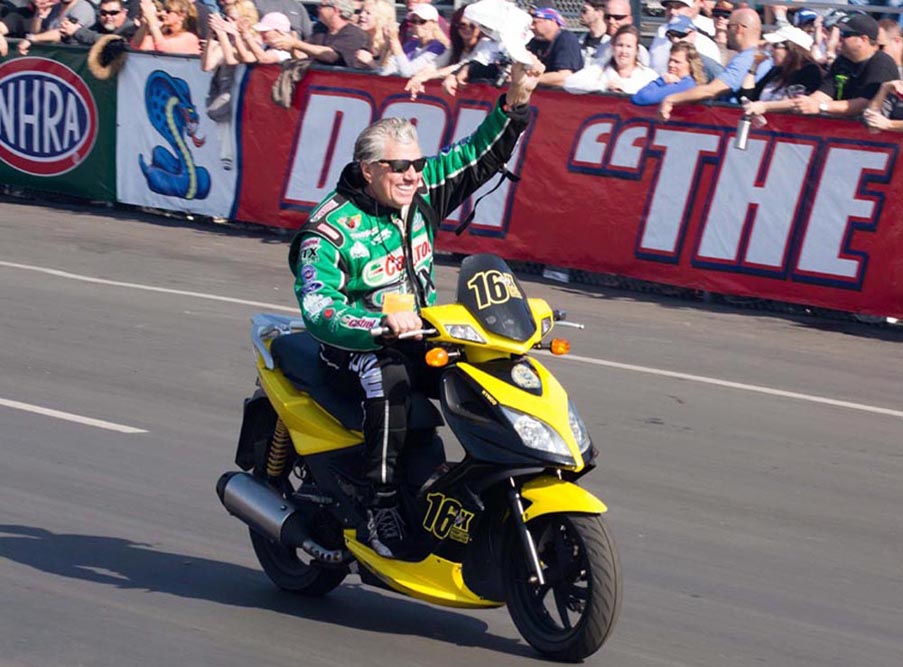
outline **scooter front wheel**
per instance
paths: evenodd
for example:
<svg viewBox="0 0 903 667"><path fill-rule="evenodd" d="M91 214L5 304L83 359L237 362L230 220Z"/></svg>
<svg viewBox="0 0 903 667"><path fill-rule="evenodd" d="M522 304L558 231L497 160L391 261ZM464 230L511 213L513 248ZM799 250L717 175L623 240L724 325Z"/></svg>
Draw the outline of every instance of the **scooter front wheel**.
<svg viewBox="0 0 903 667"><path fill-rule="evenodd" d="M526 524L535 542L545 582L541 585L536 582L520 541L514 534L509 541L509 568L506 575L507 604L511 617L524 639L539 652L552 659L573 662L579 661L596 652L611 634L620 610L622 583L619 559L614 542L602 517L597 515L546 514Z"/></svg>

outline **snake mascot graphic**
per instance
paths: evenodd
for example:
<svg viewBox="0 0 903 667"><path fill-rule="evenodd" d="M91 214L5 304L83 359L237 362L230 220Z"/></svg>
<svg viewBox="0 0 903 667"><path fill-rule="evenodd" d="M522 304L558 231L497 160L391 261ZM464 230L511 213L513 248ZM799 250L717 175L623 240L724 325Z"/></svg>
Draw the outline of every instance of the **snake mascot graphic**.
<svg viewBox="0 0 903 667"><path fill-rule="evenodd" d="M191 98L190 89L183 79L174 78L159 69L149 75L145 87L145 102L149 120L153 126L166 140L172 150L160 145L153 148L150 164L147 164L143 155L139 155L139 163L150 189L159 194L191 200L206 198L210 191L211 179L207 169L196 165L184 138L188 137L197 149L204 145L206 139L196 136L199 123L199 117Z"/></svg>

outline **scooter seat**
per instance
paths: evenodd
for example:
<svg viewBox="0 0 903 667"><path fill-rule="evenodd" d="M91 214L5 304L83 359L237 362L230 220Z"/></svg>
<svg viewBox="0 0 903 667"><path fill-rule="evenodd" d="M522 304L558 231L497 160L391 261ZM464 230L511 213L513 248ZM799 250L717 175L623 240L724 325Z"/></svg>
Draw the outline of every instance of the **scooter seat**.
<svg viewBox="0 0 903 667"><path fill-rule="evenodd" d="M361 431L363 420L362 400L363 390L352 394L335 388L332 374L319 355L320 343L307 332L280 335L274 339L269 350L276 365L296 388L307 393L324 409L347 429ZM411 411L409 417L409 428L434 428L444 423L440 413L427 397L415 392L412 396Z"/></svg>

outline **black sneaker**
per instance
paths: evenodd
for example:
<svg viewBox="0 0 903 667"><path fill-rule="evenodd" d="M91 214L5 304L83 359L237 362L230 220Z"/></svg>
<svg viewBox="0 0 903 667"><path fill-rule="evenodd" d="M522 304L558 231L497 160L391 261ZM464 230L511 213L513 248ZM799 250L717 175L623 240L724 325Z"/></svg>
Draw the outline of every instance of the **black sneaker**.
<svg viewBox="0 0 903 667"><path fill-rule="evenodd" d="M381 556L387 558L394 558L404 537L404 522L396 505L388 507L375 507L367 510L368 521L367 526L369 544L373 550Z"/></svg>

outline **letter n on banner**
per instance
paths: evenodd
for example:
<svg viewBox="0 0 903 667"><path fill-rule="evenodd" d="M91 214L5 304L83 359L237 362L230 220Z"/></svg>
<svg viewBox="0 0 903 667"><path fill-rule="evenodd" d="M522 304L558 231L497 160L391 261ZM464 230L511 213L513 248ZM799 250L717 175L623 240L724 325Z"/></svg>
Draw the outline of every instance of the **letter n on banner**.
<svg viewBox="0 0 903 667"><path fill-rule="evenodd" d="M309 211L330 192L338 181L344 166L352 159L354 142L361 131L373 121L374 108L371 101L346 89L335 89L323 87L312 87L306 106L301 117L290 157L290 167L280 204L284 208L296 208Z"/></svg>

